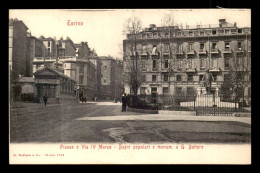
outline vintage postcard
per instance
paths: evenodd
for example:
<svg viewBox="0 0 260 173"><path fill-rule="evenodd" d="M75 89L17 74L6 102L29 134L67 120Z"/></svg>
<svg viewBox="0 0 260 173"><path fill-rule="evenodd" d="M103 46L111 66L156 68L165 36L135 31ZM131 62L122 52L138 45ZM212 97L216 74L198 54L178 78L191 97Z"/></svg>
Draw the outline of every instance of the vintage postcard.
<svg viewBox="0 0 260 173"><path fill-rule="evenodd" d="M9 147L9 156L10 164L241 164L246 165L251 164L251 9L245 9L55 9L9 9Z"/></svg>

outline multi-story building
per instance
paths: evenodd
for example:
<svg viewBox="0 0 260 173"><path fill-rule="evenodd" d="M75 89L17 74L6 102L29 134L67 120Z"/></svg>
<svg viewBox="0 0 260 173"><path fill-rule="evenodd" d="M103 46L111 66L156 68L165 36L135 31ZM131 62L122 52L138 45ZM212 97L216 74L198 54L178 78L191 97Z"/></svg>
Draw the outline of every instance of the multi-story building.
<svg viewBox="0 0 260 173"><path fill-rule="evenodd" d="M88 45L88 42L82 42L78 44L74 44L76 48L76 56L81 58L85 58L85 59L90 56L92 52L91 51L91 50Z"/></svg>
<svg viewBox="0 0 260 173"><path fill-rule="evenodd" d="M119 79L122 79L123 68L122 64L123 63L118 60L113 59L115 58L105 56L101 56L99 57L101 64L100 68L101 70L101 76L100 81L101 79L100 86L100 91L99 95L101 99L119 99L122 95L123 93L123 89L122 80Z"/></svg>
<svg viewBox="0 0 260 173"><path fill-rule="evenodd" d="M30 33L28 33L28 38L27 45L28 43L27 50L27 55L29 60L29 64L27 64L27 74L30 76L32 76L35 71L34 69L33 71L33 61L35 57L45 57L46 55L46 48L42 40L39 39L33 36L32 37Z"/></svg>
<svg viewBox="0 0 260 173"><path fill-rule="evenodd" d="M212 73L214 80L212 83L212 93L217 87L223 93L225 89L223 85L230 73L235 71L237 74L241 74L239 78L244 82L244 96L251 95L251 84L250 80L251 72L251 27L238 28L236 23L232 24L228 23L225 19L220 19L218 25L210 25L206 27L201 26L191 27L186 26L186 29L178 28L177 26L161 27L157 27L153 24L136 35L127 34L127 39L123 41L124 57L124 71L127 75L131 70L131 64L136 65L142 76L141 84L138 90L138 94L142 94L155 96L159 95L196 94L196 89L202 85L203 76L208 69ZM131 85L125 82L125 93L131 93Z"/></svg>
<svg viewBox="0 0 260 173"><path fill-rule="evenodd" d="M101 61L98 56L94 55L92 55L88 57L88 60L94 65L96 70L95 71L95 78L96 82L95 87L95 97L99 98L100 97L101 83Z"/></svg>
<svg viewBox="0 0 260 173"><path fill-rule="evenodd" d="M27 55L27 32L28 28L22 21L15 19L10 19L9 22L9 62L10 80L11 82L17 79L18 79L19 75L25 76L29 76L26 73L26 66L29 62Z"/></svg>
<svg viewBox="0 0 260 173"><path fill-rule="evenodd" d="M86 56L76 56L76 47L71 39L67 38L66 40L61 39L57 41L51 38L45 39L41 38L45 44L47 52L45 53L50 56L40 57L35 57L33 61L33 72L37 72L45 67L50 67L55 69L55 70L60 72L77 82L77 86L74 88L78 90L80 99L85 97L89 100L93 100L94 96L96 84L96 78L94 78L96 71L95 66L88 60ZM56 52L54 52L58 50L58 57ZM57 62L57 67L56 65Z"/></svg>

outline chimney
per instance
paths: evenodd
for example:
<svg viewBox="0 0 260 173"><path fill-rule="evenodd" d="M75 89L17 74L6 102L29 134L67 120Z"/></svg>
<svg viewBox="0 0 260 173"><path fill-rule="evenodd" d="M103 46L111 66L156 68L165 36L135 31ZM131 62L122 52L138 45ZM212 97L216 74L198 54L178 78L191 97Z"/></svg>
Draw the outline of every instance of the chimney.
<svg viewBox="0 0 260 173"><path fill-rule="evenodd" d="M235 21L234 23L234 27L237 27L237 23Z"/></svg>
<svg viewBox="0 0 260 173"><path fill-rule="evenodd" d="M219 26L222 27L226 24L226 19L219 19Z"/></svg>

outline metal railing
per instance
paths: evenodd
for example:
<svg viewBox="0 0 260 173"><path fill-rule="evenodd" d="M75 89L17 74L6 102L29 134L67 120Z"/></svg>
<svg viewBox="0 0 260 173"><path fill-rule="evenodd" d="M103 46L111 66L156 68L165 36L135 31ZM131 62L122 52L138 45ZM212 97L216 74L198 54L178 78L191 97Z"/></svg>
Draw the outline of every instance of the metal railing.
<svg viewBox="0 0 260 173"><path fill-rule="evenodd" d="M246 112L251 113L251 105L250 100L252 99L248 97L243 99L234 97L233 95L217 95L213 94L199 95L194 94L190 94L179 94L171 95L167 94L157 95L148 95L142 94L137 96L137 100L134 105L131 105L131 100L128 106L143 109L154 109L161 110L184 111L196 111L197 116L203 115L224 116L232 116L236 112ZM133 95L129 98L134 97ZM244 100L244 102L241 101Z"/></svg>

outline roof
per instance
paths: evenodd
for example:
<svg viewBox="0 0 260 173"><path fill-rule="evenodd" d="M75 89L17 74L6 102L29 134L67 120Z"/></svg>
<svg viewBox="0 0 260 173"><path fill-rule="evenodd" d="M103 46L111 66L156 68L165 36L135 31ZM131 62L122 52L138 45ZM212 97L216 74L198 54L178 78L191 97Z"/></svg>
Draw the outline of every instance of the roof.
<svg viewBox="0 0 260 173"><path fill-rule="evenodd" d="M38 75L39 74L43 71L48 70L58 75L59 76L63 77L76 82L75 80L64 74L60 72L54 68L50 67L46 67L42 69L35 72L34 75Z"/></svg>
<svg viewBox="0 0 260 173"><path fill-rule="evenodd" d="M70 42L71 44L74 48L74 49L78 49L77 48L74 43L71 39L67 39L65 40L58 40L61 42Z"/></svg>
<svg viewBox="0 0 260 173"><path fill-rule="evenodd" d="M15 82L19 82L28 83L34 83L35 81L34 77L23 77L21 78L16 80Z"/></svg>
<svg viewBox="0 0 260 173"><path fill-rule="evenodd" d="M29 29L23 22L22 20L13 19L9 19L9 26L12 26L17 23L21 23L26 29Z"/></svg>

